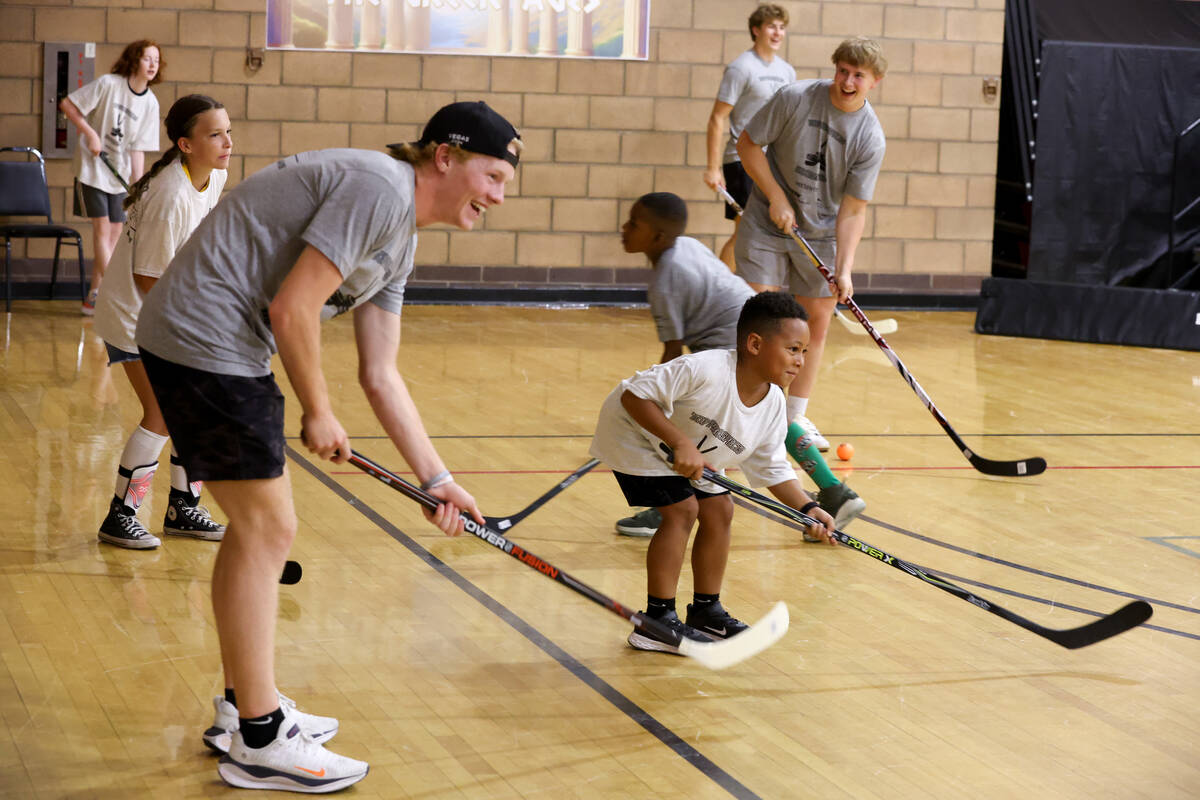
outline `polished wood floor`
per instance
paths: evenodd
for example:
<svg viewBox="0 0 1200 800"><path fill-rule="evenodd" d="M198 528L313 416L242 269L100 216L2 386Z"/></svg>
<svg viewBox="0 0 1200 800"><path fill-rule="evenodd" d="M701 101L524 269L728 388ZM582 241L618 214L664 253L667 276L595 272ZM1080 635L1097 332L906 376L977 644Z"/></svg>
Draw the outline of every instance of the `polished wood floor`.
<svg viewBox="0 0 1200 800"><path fill-rule="evenodd" d="M362 798L1194 798L1200 795L1200 461L1200 354L976 336L970 314L891 312L901 327L889 340L963 438L990 459L1044 455L1052 467L1040 477L996 480L974 472L870 340L836 327L810 414L832 441L855 444L854 460L838 466L869 506L849 530L888 552L940 571L1015 612L1052 627L1075 627L1141 596L1156 609L1148 625L1088 648L1071 652L854 551L805 545L784 526L739 508L723 600L737 615L752 620L781 598L791 607L791 630L773 649L725 672L710 672L687 660L628 649L624 622L472 538L446 539L423 522L415 505L355 470L313 461L298 445L290 466L302 525L293 556L304 564L304 580L281 591L278 685L305 709L341 718L333 749L371 762L370 776L347 793ZM134 396L72 304L15 303L0 362L0 796L93 798L228 796L200 739L222 681L209 602L210 543L171 539L155 552L129 552L96 542L119 451L138 414ZM514 513L584 461L597 407L616 381L653 362L659 351L646 309L410 308L406 312L401 368L446 461L492 516ZM644 603L644 541L613 535L613 521L628 512L610 475L598 469L515 527L514 540L629 605ZM380 433L356 384L351 325L341 319L325 327L325 363L339 412L359 450L400 471L406 469ZM142 517L159 531L168 485L163 469ZM289 433L298 434L298 409L289 398ZM686 566L679 599L691 598Z"/></svg>

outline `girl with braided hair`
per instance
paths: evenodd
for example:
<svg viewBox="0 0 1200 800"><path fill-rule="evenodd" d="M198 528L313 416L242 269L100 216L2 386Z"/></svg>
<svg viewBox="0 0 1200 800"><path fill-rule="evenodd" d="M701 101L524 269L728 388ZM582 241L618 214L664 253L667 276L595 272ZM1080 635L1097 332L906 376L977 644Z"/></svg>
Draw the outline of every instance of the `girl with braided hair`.
<svg viewBox="0 0 1200 800"><path fill-rule="evenodd" d="M218 200L226 179L232 144L229 116L221 103L207 96L192 93L174 102L164 122L171 146L132 187L124 202L129 221L113 252L105 288L97 300L94 330L105 342L110 365L121 364L141 404L144 416L129 438L119 462L114 496L99 530L100 541L131 549L152 549L162 543L139 522L135 513L149 488L169 433L141 361L134 335L144 296L164 273L177 250ZM191 481L172 448L170 498L163 529L165 533L215 541L222 539L225 527L212 520L207 510L198 504L201 483Z"/></svg>

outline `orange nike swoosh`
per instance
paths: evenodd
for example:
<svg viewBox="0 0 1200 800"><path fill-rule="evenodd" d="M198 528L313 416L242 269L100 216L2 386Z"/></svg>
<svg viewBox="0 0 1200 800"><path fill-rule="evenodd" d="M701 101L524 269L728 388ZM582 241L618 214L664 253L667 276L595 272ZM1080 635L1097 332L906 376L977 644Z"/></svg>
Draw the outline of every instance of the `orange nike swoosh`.
<svg viewBox="0 0 1200 800"><path fill-rule="evenodd" d="M320 778L325 776L326 772L325 767L318 771L305 768L297 765L295 768L311 774L316 777Z"/></svg>

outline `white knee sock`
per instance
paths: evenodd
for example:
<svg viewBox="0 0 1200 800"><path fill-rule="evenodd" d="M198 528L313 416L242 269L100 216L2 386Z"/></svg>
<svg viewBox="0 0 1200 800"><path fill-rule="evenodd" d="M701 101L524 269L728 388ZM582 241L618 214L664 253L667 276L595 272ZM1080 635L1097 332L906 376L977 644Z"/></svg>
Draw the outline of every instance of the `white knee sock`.
<svg viewBox="0 0 1200 800"><path fill-rule="evenodd" d="M159 455L168 438L157 434L138 426L130 436L121 457L114 489L114 496L132 510L136 511L150 487L152 477L157 468Z"/></svg>

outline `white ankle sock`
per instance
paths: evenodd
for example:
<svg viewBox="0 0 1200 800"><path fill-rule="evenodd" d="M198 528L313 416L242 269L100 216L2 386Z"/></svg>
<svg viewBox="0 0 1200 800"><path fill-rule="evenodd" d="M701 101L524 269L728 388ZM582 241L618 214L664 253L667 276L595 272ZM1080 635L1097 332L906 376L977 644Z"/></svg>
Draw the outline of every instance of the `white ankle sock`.
<svg viewBox="0 0 1200 800"><path fill-rule="evenodd" d="M787 409L788 419L794 421L806 415L809 398L794 397L789 395L787 398Z"/></svg>

